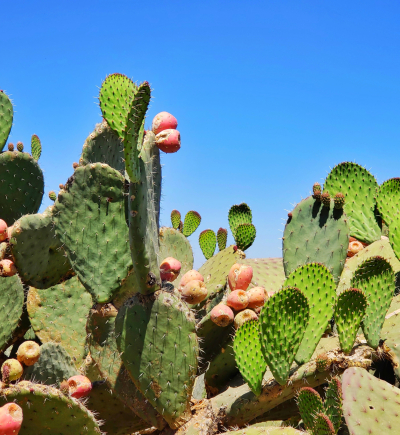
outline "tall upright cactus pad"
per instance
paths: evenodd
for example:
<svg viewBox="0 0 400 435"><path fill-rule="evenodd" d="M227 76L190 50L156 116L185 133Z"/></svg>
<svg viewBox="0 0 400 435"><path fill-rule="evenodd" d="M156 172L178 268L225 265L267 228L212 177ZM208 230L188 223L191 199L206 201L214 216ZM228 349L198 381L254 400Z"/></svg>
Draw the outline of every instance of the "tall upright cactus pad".
<svg viewBox="0 0 400 435"><path fill-rule="evenodd" d="M307 298L309 305L309 322L304 334L302 341L295 357L297 364L304 364L310 360L334 313L336 298L335 284L332 275L324 265L317 263L311 263L299 267L293 272L289 276L283 285L300 289Z"/></svg>
<svg viewBox="0 0 400 435"><path fill-rule="evenodd" d="M369 303L364 317L362 323L363 332L368 344L375 349L378 347L380 339L380 333L388 310L395 292L395 275L389 262L382 257L375 256L367 260L359 266L354 275L351 285L353 288L357 288L363 291Z"/></svg>
<svg viewBox="0 0 400 435"><path fill-rule="evenodd" d="M221 251L225 249L226 248L227 240L227 234L228 234L227 230L223 228L219 228L217 232L217 239L219 251Z"/></svg>
<svg viewBox="0 0 400 435"><path fill-rule="evenodd" d="M244 224L252 224L252 213L250 208L247 204L243 203L239 205L234 205L229 209L228 219L231 231L234 238L236 241L236 232L239 225Z"/></svg>
<svg viewBox="0 0 400 435"><path fill-rule="evenodd" d="M282 258L258 258L254 259L242 259L237 262L243 264L253 267L253 277L251 283L251 287L256 286L254 287L260 286L264 287L270 293L278 291L282 286L286 278L285 275Z"/></svg>
<svg viewBox="0 0 400 435"><path fill-rule="evenodd" d="M53 210L56 233L66 249L68 258L74 270L81 281L97 302L109 302L118 291L122 282L133 267L130 253L129 244L128 228L126 222L126 207L124 187L124 177L117 171L106 164L94 163L76 169L74 174L63 190L59 194Z"/></svg>
<svg viewBox="0 0 400 435"><path fill-rule="evenodd" d="M210 259L214 254L216 247L217 243L217 239L216 235L214 231L210 229L205 229L207 230L202 231L199 236L199 244L204 256L205 256L206 260Z"/></svg>
<svg viewBox="0 0 400 435"><path fill-rule="evenodd" d="M351 367L344 372L342 380L343 390L343 412L350 434L355 435L386 434L388 435L397 434L400 426L400 415L399 411L400 395L400 390L386 382L375 377L362 368L356 367Z"/></svg>
<svg viewBox="0 0 400 435"><path fill-rule="evenodd" d="M329 192L332 197L339 192L343 193L345 196L344 210L349 218L350 228L350 235L365 243L371 243L379 239L381 235L381 231L375 216L376 197L378 186L377 182L374 176L361 166L355 163L349 162L344 162L335 166L328 175L324 184L324 190Z"/></svg>
<svg viewBox="0 0 400 435"><path fill-rule="evenodd" d="M172 227L177 230L181 222L181 213L177 210L172 210L171 215L171 221Z"/></svg>
<svg viewBox="0 0 400 435"><path fill-rule="evenodd" d="M297 397L297 403L304 425L307 430L313 431L315 424L315 415L324 411L324 405L320 395L317 391L310 387L304 387L299 390Z"/></svg>
<svg viewBox="0 0 400 435"><path fill-rule="evenodd" d="M27 381L22 381L15 385L11 385L1 390L0 401L0 407L6 403L13 402L19 405L23 411L23 421L20 433L22 435L69 435L73 434L80 435L101 435L101 430L93 414L79 401L66 396L57 389L52 387L34 383Z"/></svg>
<svg viewBox="0 0 400 435"><path fill-rule="evenodd" d="M0 213L1 219L5 220L8 225L12 225L19 218L26 214L33 214L37 212L41 204L44 190L44 180L42 171L38 165L37 161L27 153L15 151L6 151L0 154Z"/></svg>
<svg viewBox="0 0 400 435"><path fill-rule="evenodd" d="M13 108L12 103L9 97L1 89L0 94L0 152L4 148L4 144L5 145L12 127L13 121Z"/></svg>
<svg viewBox="0 0 400 435"><path fill-rule="evenodd" d="M122 360L136 385L172 428L177 428L190 419L190 401L197 370L198 346L195 330L194 316L185 304L174 294L162 290L149 296L143 296L138 294L127 302L119 311L116 321L116 331L118 348L122 354Z"/></svg>
<svg viewBox="0 0 400 435"><path fill-rule="evenodd" d="M31 138L31 154L32 156L36 161L39 160L40 156L41 156L42 150L41 142L39 138L35 133Z"/></svg>
<svg viewBox="0 0 400 435"><path fill-rule="evenodd" d="M307 263L318 262L324 264L332 274L336 282L338 281L344 266L347 255L347 251L349 240L349 226L347 217L342 210L335 209L331 199L331 207L324 207L321 202L310 196L300 202L290 214L284 231L283 244L283 255L286 277L298 267Z"/></svg>
<svg viewBox="0 0 400 435"><path fill-rule="evenodd" d="M194 233L200 224L201 222L201 217L199 213L195 211L189 211L185 216L183 227L182 231L183 235L187 237Z"/></svg>
<svg viewBox="0 0 400 435"><path fill-rule="evenodd" d="M59 239L55 234L52 211L54 207L50 206L41 214L36 214L26 215L22 217L14 224L10 240L11 252L16 266L23 282L31 286L42 289L50 287L56 284L64 277L73 272L65 251Z"/></svg>
<svg viewBox="0 0 400 435"><path fill-rule="evenodd" d="M249 223L243 223L245 224L240 224L236 229L236 239L235 237L236 244L238 248L244 251L248 249L253 243L255 239L256 235L256 229L254 225Z"/></svg>
<svg viewBox="0 0 400 435"><path fill-rule="evenodd" d="M400 212L400 178L393 178L388 180L387 180L379 187L376 200L378 209L381 216L385 223L389 225L398 212Z"/></svg>
<svg viewBox="0 0 400 435"><path fill-rule="evenodd" d="M27 308L32 327L36 334L43 343L54 342L61 344L69 354L73 361L78 366L81 364L87 353L85 349L86 335L86 321L88 313L93 303L91 295L87 292L77 277L73 277L68 280L47 289L36 289L31 287L28 293L27 302Z"/></svg>
<svg viewBox="0 0 400 435"><path fill-rule="evenodd" d="M333 425L336 432L338 432L341 426L343 413L342 408L342 384L339 378L337 377L331 379L325 391L325 413L329 418Z"/></svg>
<svg viewBox="0 0 400 435"><path fill-rule="evenodd" d="M291 365L298 350L305 331L308 325L309 313L309 305L307 299L299 289L292 287L286 287L267 300L261 311L260 318L261 343L265 359L276 380L280 385L284 385L288 378Z"/></svg>
<svg viewBox="0 0 400 435"><path fill-rule="evenodd" d="M351 289L346 290L338 296L335 312L335 320L337 327L341 348L343 352L350 353L353 347L357 332L367 309L368 303L365 294L360 289L349 288Z"/></svg>

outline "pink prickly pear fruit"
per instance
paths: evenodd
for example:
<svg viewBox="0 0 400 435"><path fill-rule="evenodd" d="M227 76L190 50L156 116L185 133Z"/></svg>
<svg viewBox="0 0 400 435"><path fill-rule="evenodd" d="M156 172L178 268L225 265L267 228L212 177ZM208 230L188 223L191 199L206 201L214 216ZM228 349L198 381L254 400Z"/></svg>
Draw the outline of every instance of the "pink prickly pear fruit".
<svg viewBox="0 0 400 435"><path fill-rule="evenodd" d="M173 282L178 276L180 272L181 268L181 263L176 259L172 257L167 257L167 258L163 260L160 266L160 276L163 281L168 281Z"/></svg>
<svg viewBox="0 0 400 435"><path fill-rule="evenodd" d="M227 299L227 305L237 311L243 310L247 307L249 302L249 298L245 290L235 290L230 293Z"/></svg>
<svg viewBox="0 0 400 435"><path fill-rule="evenodd" d="M184 301L190 304L197 304L203 301L207 297L208 291L203 281L199 280L192 280L185 285L181 290L181 296Z"/></svg>
<svg viewBox="0 0 400 435"><path fill-rule="evenodd" d="M247 293L249 300L248 308L254 308L252 309L258 308L263 306L265 302L268 298L268 293L264 287L258 286L260 287L255 287L247 291Z"/></svg>
<svg viewBox="0 0 400 435"><path fill-rule="evenodd" d="M2 378L3 382L6 383L20 379L23 373L23 368L20 362L16 359L7 359L3 364L1 368Z"/></svg>
<svg viewBox="0 0 400 435"><path fill-rule="evenodd" d="M14 403L8 403L1 407L0 408L0 435L18 435L23 421L23 413L22 408L18 405Z"/></svg>
<svg viewBox="0 0 400 435"><path fill-rule="evenodd" d="M219 326L224 327L225 327L234 321L234 314L231 308L226 305L222 303L221 303L217 305L211 310L210 317L213 322Z"/></svg>
<svg viewBox="0 0 400 435"><path fill-rule="evenodd" d="M234 325L237 330L240 326L241 326L246 322L250 320L257 320L258 318L257 314L252 310L250 309L245 309L237 314L234 319Z"/></svg>
<svg viewBox="0 0 400 435"><path fill-rule="evenodd" d="M40 348L39 344L33 341L26 341L20 345L17 352L17 358L19 362L27 366L31 366L36 363L39 359L40 355Z"/></svg>
<svg viewBox="0 0 400 435"><path fill-rule="evenodd" d="M172 129L167 129L157 134L155 139L157 147L162 151L166 153L175 153L180 149L181 145L180 134L178 130Z"/></svg>
<svg viewBox="0 0 400 435"><path fill-rule="evenodd" d="M13 261L6 259L4 259L0 261L0 276L7 277L9 277L15 275L17 272L17 270L15 266Z"/></svg>
<svg viewBox="0 0 400 435"><path fill-rule="evenodd" d="M92 384L90 380L86 377L81 375L75 375L77 376L70 377L67 381L69 394L70 396L78 399L87 396L91 392L92 388Z"/></svg>
<svg viewBox="0 0 400 435"><path fill-rule="evenodd" d="M203 277L198 271L194 270L190 270L183 275L180 281L179 287L182 288L188 283L193 280L198 280L204 282L204 278Z"/></svg>
<svg viewBox="0 0 400 435"><path fill-rule="evenodd" d="M0 242L7 240L8 236L8 228L6 223L4 220L0 219Z"/></svg>
<svg viewBox="0 0 400 435"><path fill-rule="evenodd" d="M250 284L253 276L253 270L251 266L240 264L235 263L231 268L228 275L228 280L229 286L232 291L237 290L246 290Z"/></svg>
<svg viewBox="0 0 400 435"><path fill-rule="evenodd" d="M167 129L176 129L178 124L177 120L174 116L169 113L164 111L157 114L154 118L152 124L152 130L155 135Z"/></svg>

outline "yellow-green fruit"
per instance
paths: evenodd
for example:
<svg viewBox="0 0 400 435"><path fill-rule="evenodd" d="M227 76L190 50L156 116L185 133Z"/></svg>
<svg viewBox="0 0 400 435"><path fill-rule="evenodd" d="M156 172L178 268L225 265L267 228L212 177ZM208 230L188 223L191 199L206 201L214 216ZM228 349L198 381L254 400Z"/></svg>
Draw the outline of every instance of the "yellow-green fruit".
<svg viewBox="0 0 400 435"><path fill-rule="evenodd" d="M37 362L40 356L40 348L39 344L33 341L26 341L19 346L17 353L17 360L27 366L31 366Z"/></svg>
<svg viewBox="0 0 400 435"><path fill-rule="evenodd" d="M13 381L20 379L23 373L23 368L20 362L16 359L7 359L3 364L1 368L2 378L3 382L7 383Z"/></svg>

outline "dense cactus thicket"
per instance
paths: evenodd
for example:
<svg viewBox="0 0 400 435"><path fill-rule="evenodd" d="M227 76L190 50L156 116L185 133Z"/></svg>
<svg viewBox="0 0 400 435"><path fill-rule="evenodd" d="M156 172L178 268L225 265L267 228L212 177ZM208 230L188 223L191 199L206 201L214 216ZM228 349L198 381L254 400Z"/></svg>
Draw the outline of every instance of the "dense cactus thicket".
<svg viewBox="0 0 400 435"><path fill-rule="evenodd" d="M400 296L396 295L400 263L400 182L396 177L379 186L373 175L357 163L343 162L332 168L323 186L315 182L311 194L289 213L284 232L282 258L247 258L245 252L255 241L256 233L251 208L244 203L230 207L227 220L235 245L227 246L228 229L200 229L198 240L206 261L198 270L193 270L193 255L189 237L202 225L198 211L171 211L171 227L160 227L161 172L160 152L176 153L181 145L176 117L161 111L145 131L145 117L152 93L148 82L138 85L120 73L106 77L98 94L103 119L85 141L71 177L48 195L54 203L40 214L45 179L38 163L43 147L37 134L32 136L30 155L21 142L7 144L13 121L13 105L4 91L0 91L0 332L1 383L0 388L0 435L170 434L209 435L226 433L245 435L397 434L400 429Z"/></svg>

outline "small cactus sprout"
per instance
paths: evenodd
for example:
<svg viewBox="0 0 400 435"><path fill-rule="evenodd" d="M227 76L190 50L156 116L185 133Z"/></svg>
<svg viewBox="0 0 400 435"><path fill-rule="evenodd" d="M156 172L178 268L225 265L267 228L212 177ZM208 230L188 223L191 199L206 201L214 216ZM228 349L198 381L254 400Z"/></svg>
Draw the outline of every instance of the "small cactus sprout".
<svg viewBox="0 0 400 435"><path fill-rule="evenodd" d="M317 201L321 201L321 187L320 183L316 182L313 186L313 196Z"/></svg>
<svg viewBox="0 0 400 435"><path fill-rule="evenodd" d="M160 276L163 281L168 281L173 282L178 276L180 272L181 268L181 263L176 259L172 257L166 257L168 258L164 259L160 265Z"/></svg>
<svg viewBox="0 0 400 435"><path fill-rule="evenodd" d="M236 314L236 315L234 319L234 327L237 329L241 326L246 322L252 320L257 320L258 318L257 314L252 310L250 309L246 309Z"/></svg>
<svg viewBox="0 0 400 435"><path fill-rule="evenodd" d="M181 142L180 135L179 131L172 129L167 129L156 135L156 139L155 137L157 147L162 151L166 153L174 153L179 150L181 146Z"/></svg>
<svg viewBox="0 0 400 435"><path fill-rule="evenodd" d="M39 359L40 355L40 348L39 344L33 341L26 341L20 345L17 352L17 358L19 362L27 366L31 366L36 363Z"/></svg>
<svg viewBox="0 0 400 435"><path fill-rule="evenodd" d="M0 242L4 242L8 237L8 233L7 229L8 229L6 222L4 220L0 219Z"/></svg>
<svg viewBox="0 0 400 435"><path fill-rule="evenodd" d="M330 207L330 199L331 201L330 195L328 191L325 191L321 196L321 201L324 207Z"/></svg>
<svg viewBox="0 0 400 435"><path fill-rule="evenodd" d="M225 327L232 323L234 319L234 314L231 308L226 305L222 303L221 303L217 305L211 310L210 316L211 320L217 325L223 327Z"/></svg>
<svg viewBox="0 0 400 435"><path fill-rule="evenodd" d="M249 302L249 298L246 292L242 290L235 290L230 293L227 299L227 305L233 309L237 311L243 310L247 307Z"/></svg>
<svg viewBox="0 0 400 435"><path fill-rule="evenodd" d="M0 435L18 435L22 425L23 419L23 412L21 407L15 403L8 403L1 407L0 408Z"/></svg>
<svg viewBox="0 0 400 435"><path fill-rule="evenodd" d="M217 239L219 251L221 251L225 249L226 248L227 240L227 229L221 228L219 228L217 232Z"/></svg>
<svg viewBox="0 0 400 435"><path fill-rule="evenodd" d="M49 194L49 199L53 201L56 201L57 197L56 193L54 191L50 191Z"/></svg>
<svg viewBox="0 0 400 435"><path fill-rule="evenodd" d="M345 201L345 197L344 197L343 193L339 192L334 196L334 208L337 209L343 209Z"/></svg>
<svg viewBox="0 0 400 435"><path fill-rule="evenodd" d="M90 380L86 377L81 375L77 375L69 378L67 382L68 384L68 391L70 396L78 399L89 395L92 389L92 384Z"/></svg>
<svg viewBox="0 0 400 435"><path fill-rule="evenodd" d="M178 229L179 226L181 221L181 213L177 210L172 210L171 215L171 222L172 226L174 229Z"/></svg>
<svg viewBox="0 0 400 435"><path fill-rule="evenodd" d="M329 366L331 361L330 360L326 353L322 353L322 354L317 355L316 360L316 367L319 372L323 372L327 370Z"/></svg>
<svg viewBox="0 0 400 435"><path fill-rule="evenodd" d="M188 283L193 280L199 280L204 282L204 278L203 277L198 271L194 270L189 270L189 271L185 273L182 277L180 281L179 287L182 288Z"/></svg>
<svg viewBox="0 0 400 435"><path fill-rule="evenodd" d="M247 291L247 295L249 299L248 308L252 308L254 309L262 307L267 299L268 299L268 294L265 288L260 286L258 287L254 287Z"/></svg>
<svg viewBox="0 0 400 435"><path fill-rule="evenodd" d="M347 257L352 257L357 254L363 249L364 249L364 245L361 242L357 241L350 241L349 244L347 253Z"/></svg>
<svg viewBox="0 0 400 435"><path fill-rule="evenodd" d="M75 162L72 164L73 169L77 169L79 167L79 163Z"/></svg>
<svg viewBox="0 0 400 435"><path fill-rule="evenodd" d="M253 276L253 270L251 266L247 266L242 264L235 263L231 268L228 275L228 280L229 286L232 291L237 290L246 290L250 284Z"/></svg>
<svg viewBox="0 0 400 435"><path fill-rule="evenodd" d="M20 362L16 359L7 359L3 364L1 368L2 378L3 382L7 384L8 383L20 379L23 373L23 368Z"/></svg>
<svg viewBox="0 0 400 435"><path fill-rule="evenodd" d="M8 146L8 150L10 151L14 151L14 144L13 143L9 143Z"/></svg>
<svg viewBox="0 0 400 435"><path fill-rule="evenodd" d="M0 276L7 277L9 277L15 275L17 272L14 262L8 259L4 259L0 261Z"/></svg>
<svg viewBox="0 0 400 435"><path fill-rule="evenodd" d="M170 129L176 129L178 124L177 120L174 116L169 113L164 111L157 114L154 118L152 122L152 130L155 135L156 135L165 130Z"/></svg>
<svg viewBox="0 0 400 435"><path fill-rule="evenodd" d="M17 149L19 152L23 152L24 147L22 142L17 142Z"/></svg>
<svg viewBox="0 0 400 435"><path fill-rule="evenodd" d="M181 296L184 301L190 304L197 304L203 301L207 296L208 292L206 287L203 281L199 280L192 280L185 285L181 290Z"/></svg>

